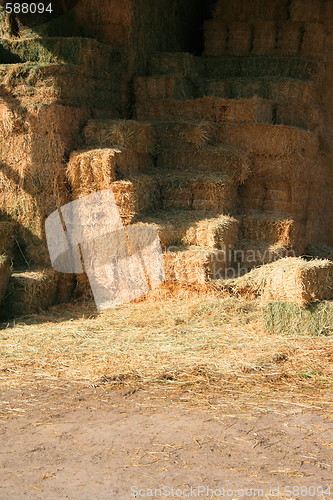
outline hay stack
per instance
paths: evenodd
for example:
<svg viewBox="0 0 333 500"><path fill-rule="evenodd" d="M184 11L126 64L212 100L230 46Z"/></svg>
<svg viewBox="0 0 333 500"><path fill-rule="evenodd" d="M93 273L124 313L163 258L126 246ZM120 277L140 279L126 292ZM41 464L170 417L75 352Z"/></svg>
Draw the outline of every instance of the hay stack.
<svg viewBox="0 0 333 500"><path fill-rule="evenodd" d="M247 22L242 22L236 21L228 23L228 36L226 49L226 53L230 55L238 56L249 55L251 46L251 42L253 35L253 30L251 25Z"/></svg>
<svg viewBox="0 0 333 500"><path fill-rule="evenodd" d="M326 50L328 49L328 38L329 34L328 29L325 25L321 24L310 23L306 25L303 37L301 48L301 53L303 57L312 58L317 58L324 55Z"/></svg>
<svg viewBox="0 0 333 500"><path fill-rule="evenodd" d="M234 289L237 293L255 296L260 296L265 303L274 301L283 302L288 302L302 306L321 300L333 299L333 263L327 260L320 260L318 259L307 262L302 259L293 257L289 257L267 265L253 271L236 281L234 285Z"/></svg>
<svg viewBox="0 0 333 500"><path fill-rule="evenodd" d="M19 272L13 273L10 282L8 286L4 314L7 316L17 316L31 314L35 313L47 308L55 302L58 277L58 273L52 269L46 269L41 271Z"/></svg>
<svg viewBox="0 0 333 500"><path fill-rule="evenodd" d="M11 267L9 258L5 255L0 254L0 307L4 298L9 280L11 272Z"/></svg>
<svg viewBox="0 0 333 500"><path fill-rule="evenodd" d="M215 128L213 124L205 121L198 122L187 122L179 123L175 122L157 123L155 125L156 144L159 144L160 149L166 148L181 149L187 149L191 148L194 150L198 150L214 141L215 135Z"/></svg>
<svg viewBox="0 0 333 500"><path fill-rule="evenodd" d="M306 307L301 307L295 304L287 302L273 302L266 305L264 309L264 320L265 328L271 333L281 335L331 335L333 332L333 301L322 301L310 304Z"/></svg>

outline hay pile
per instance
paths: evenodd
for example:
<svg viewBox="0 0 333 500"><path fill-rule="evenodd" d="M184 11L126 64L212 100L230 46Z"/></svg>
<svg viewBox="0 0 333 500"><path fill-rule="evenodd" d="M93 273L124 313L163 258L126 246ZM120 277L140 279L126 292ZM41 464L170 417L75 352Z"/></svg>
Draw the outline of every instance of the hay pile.
<svg viewBox="0 0 333 500"><path fill-rule="evenodd" d="M302 259L293 257L289 257L270 264L266 265L254 270L230 284L231 288L235 293L256 297L260 296L264 303L276 301L281 302L289 302L303 307L310 303L322 300L329 300L333 299L333 265L332 261L316 259L308 262Z"/></svg>
<svg viewBox="0 0 333 500"><path fill-rule="evenodd" d="M333 301L322 301L310 304L306 307L301 307L295 304L288 302L273 302L266 305L264 309L264 321L265 327L269 333L287 335L333 335Z"/></svg>
<svg viewBox="0 0 333 500"><path fill-rule="evenodd" d="M0 257L0 307L1 305L5 295L10 276L11 272L11 267L9 258L5 255L1 254ZM0 314L2 314L1 308L0 310Z"/></svg>
<svg viewBox="0 0 333 500"><path fill-rule="evenodd" d="M255 96L250 99L244 99L230 100L214 97L206 97L197 99L181 100L168 99L161 101L155 101L144 103L138 103L136 106L136 114L138 119L144 121L158 122L179 121L206 121L210 122L265 123L272 123L272 103Z"/></svg>
<svg viewBox="0 0 333 500"><path fill-rule="evenodd" d="M35 313L47 308L55 302L57 289L58 273L52 269L45 269L47 270L24 272L16 272L12 274L7 290L4 314L8 317L24 315Z"/></svg>

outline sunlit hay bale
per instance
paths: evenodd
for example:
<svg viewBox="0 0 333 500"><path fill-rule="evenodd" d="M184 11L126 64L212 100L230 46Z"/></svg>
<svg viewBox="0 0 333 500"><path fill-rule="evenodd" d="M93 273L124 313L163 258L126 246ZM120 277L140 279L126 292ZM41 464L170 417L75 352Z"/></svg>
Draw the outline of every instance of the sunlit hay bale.
<svg viewBox="0 0 333 500"><path fill-rule="evenodd" d="M17 316L35 313L47 308L55 302L57 289L58 273L52 269L44 269L46 270L23 272L16 272L12 274L8 287L4 307L4 312L6 316Z"/></svg>
<svg viewBox="0 0 333 500"><path fill-rule="evenodd" d="M173 281L186 284L206 284L209 279L213 278L221 272L225 267L225 252L222 250L216 250L214 251L199 247L192 247L186 248L176 247L168 250L164 255L165 277L167 281Z"/></svg>
<svg viewBox="0 0 333 500"><path fill-rule="evenodd" d="M219 249L230 248L236 241L238 237L238 228L239 222L234 218L229 216L221 215L222 216L203 219L196 222L187 221L183 219L177 227L178 231L183 235L181 239L183 245L189 246L192 245L210 248L215 248Z"/></svg>
<svg viewBox="0 0 333 500"><path fill-rule="evenodd" d="M125 148L140 153L153 153L155 148L154 136L152 126L148 123L144 123L133 120L90 120L84 130L85 139L87 144L91 144L100 147Z"/></svg>
<svg viewBox="0 0 333 500"><path fill-rule="evenodd" d="M227 25L214 19L210 19L205 21L204 26L205 47L204 54L206 56L217 56L226 54L228 32Z"/></svg>
<svg viewBox="0 0 333 500"><path fill-rule="evenodd" d="M2 254L0 256L0 307L2 304L3 300L5 296L9 280L10 279L11 269L10 259L6 255ZM1 306L0 308L0 315L4 314L1 308Z"/></svg>
<svg viewBox="0 0 333 500"><path fill-rule="evenodd" d="M281 335L331 335L333 332L333 301L319 301L308 305L306 308L293 303L287 302L272 302L266 305L264 309L264 320L265 328L271 333Z"/></svg>
<svg viewBox="0 0 333 500"><path fill-rule="evenodd" d="M281 25L278 31L276 51L277 51L277 54L285 56L295 56L299 55L300 51L301 40L302 28L301 24L290 21Z"/></svg>
<svg viewBox="0 0 333 500"><path fill-rule="evenodd" d="M254 33L253 46L250 54L259 55L274 55L276 47L277 39L277 31L278 27L276 21L256 21L254 25Z"/></svg>
<svg viewBox="0 0 333 500"><path fill-rule="evenodd" d="M318 260L306 261L302 259L293 257L288 257L254 270L235 281L233 289L237 293L255 296L261 296L264 303L276 301L289 302L302 306L321 300L331 300L333 297L333 262L326 260Z"/></svg>

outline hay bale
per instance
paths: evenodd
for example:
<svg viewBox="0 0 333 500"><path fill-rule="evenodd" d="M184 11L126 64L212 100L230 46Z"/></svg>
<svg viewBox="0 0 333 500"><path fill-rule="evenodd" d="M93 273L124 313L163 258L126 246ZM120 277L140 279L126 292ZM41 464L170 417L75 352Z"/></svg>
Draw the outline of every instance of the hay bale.
<svg viewBox="0 0 333 500"><path fill-rule="evenodd" d="M282 24L279 29L277 39L277 44L276 49L277 53L282 55L293 56L297 56L300 52L302 36L302 28L301 24L289 21L289 22Z"/></svg>
<svg viewBox="0 0 333 500"><path fill-rule="evenodd" d="M16 272L12 274L7 290L4 307L4 314L7 316L17 316L37 313L55 303L57 289L58 273L52 269L45 269L43 270L25 272Z"/></svg>
<svg viewBox="0 0 333 500"><path fill-rule="evenodd" d="M319 148L318 137L316 133L289 126L279 125L245 124L240 125L234 124L220 124L217 133L218 136L221 141L236 147L241 147L255 154L283 156L300 153L302 157L314 157Z"/></svg>
<svg viewBox="0 0 333 500"><path fill-rule="evenodd" d="M203 120L215 122L235 122L242 123L251 122L272 123L272 103L261 99L257 97L250 99L225 99L214 97L204 97L204 98L185 100L176 100L170 99L136 104L136 114L138 119L156 122L160 121L164 122L173 121L198 121Z"/></svg>
<svg viewBox="0 0 333 500"><path fill-rule="evenodd" d="M166 99L185 99L191 96L192 92L190 82L176 74L174 75L162 75L147 77L137 77L134 81L134 88L137 102L147 102Z"/></svg>
<svg viewBox="0 0 333 500"><path fill-rule="evenodd" d="M1 306L3 299L4 299L11 273L11 268L10 259L5 255L1 254L0 257L0 306Z"/></svg>
<svg viewBox="0 0 333 500"><path fill-rule="evenodd" d="M123 148L140 153L154 153L155 148L155 144L152 127L149 123L143 123L132 120L90 120L84 130L85 141L87 145L97 145L98 147L119 148Z"/></svg>
<svg viewBox="0 0 333 500"><path fill-rule="evenodd" d="M198 172L220 172L229 175L237 182L243 183L251 171L250 167L251 161L248 154L241 150L222 145L218 146L205 146L197 151L192 148L180 150L176 149L164 149L160 151L157 160L157 164L158 168L168 170L174 170L189 171L194 170Z"/></svg>
<svg viewBox="0 0 333 500"><path fill-rule="evenodd" d="M184 248L180 247L176 247L164 253L164 261L165 277L166 281L174 281L183 284L199 284L203 285L220 273L221 269L225 267L225 256L224 252L219 250L211 251L205 248L195 247Z"/></svg>
<svg viewBox="0 0 333 500"><path fill-rule="evenodd" d="M251 41L253 37L253 32L252 25L247 22L242 22L237 21L228 23L228 35L226 49L226 53L230 55L238 56L242 56L250 54L251 45Z"/></svg>
<svg viewBox="0 0 333 500"><path fill-rule="evenodd" d="M215 135L215 129L214 124L204 121L198 122L185 122L179 123L175 122L157 123L154 126L156 141L160 149L171 148L179 150L192 148L194 150L198 150L214 141Z"/></svg>
<svg viewBox="0 0 333 500"><path fill-rule="evenodd" d="M267 304L264 308L264 321L265 327L271 334L286 335L331 335L333 332L333 301L321 301L310 304L306 307L301 307L295 304L287 302L274 302Z"/></svg>
<svg viewBox="0 0 333 500"><path fill-rule="evenodd" d="M165 173L160 178L162 202L164 209L176 209L199 210L217 211L224 213L228 213L235 207L237 186L231 179L224 175L218 173L207 175L199 173L185 173L184 171L183 175L176 173Z"/></svg>
<svg viewBox="0 0 333 500"><path fill-rule="evenodd" d="M264 0L249 1L239 0L234 0L231 2L227 0L219 0L216 4L214 17L227 20L241 21L266 20L286 20L288 17L288 0L272 0L268 2Z"/></svg>
<svg viewBox="0 0 333 500"><path fill-rule="evenodd" d="M300 127L309 130L313 130L317 129L321 124L323 119L323 115L321 107L317 105L309 104L302 104L297 102L295 103L284 103L276 105L276 123Z"/></svg>
<svg viewBox="0 0 333 500"><path fill-rule="evenodd" d="M0 255L4 254L11 258L13 257L13 250L15 241L15 237L17 228L17 224L10 222L4 221L6 222L0 222Z"/></svg>
<svg viewBox="0 0 333 500"><path fill-rule="evenodd" d="M222 55L226 53L228 33L228 29L226 25L214 19L210 19L205 21L204 26L205 42L205 46L204 55L209 56L218 56Z"/></svg>
<svg viewBox="0 0 333 500"><path fill-rule="evenodd" d="M254 154L252 158L252 167L253 175L257 177L259 176L264 181L269 180L270 182L281 181L286 181L293 185L302 179L306 179L310 177L315 166L313 157L302 157L299 153L295 152L291 154L279 155Z"/></svg>
<svg viewBox="0 0 333 500"><path fill-rule="evenodd" d="M327 49L328 38L329 34L328 29L324 24L318 24L310 23L305 25L305 30L303 36L301 48L301 56L308 58L316 58L325 56L325 53Z"/></svg>
<svg viewBox="0 0 333 500"><path fill-rule="evenodd" d="M153 55L150 61L150 75L159 74L177 74L190 79L193 80L197 77L199 59L194 56L188 53L176 52L178 53L160 53Z"/></svg>
<svg viewBox="0 0 333 500"><path fill-rule="evenodd" d="M289 248L293 246L293 237L294 219L280 218L276 216L268 216L264 214L257 214L255 215L250 215L242 217L240 227L240 238L251 240L263 240L271 244L275 244L279 243L285 247Z"/></svg>
<svg viewBox="0 0 333 500"><path fill-rule="evenodd" d="M189 224L184 218L177 227L178 231L182 233L183 235L181 239L182 244L186 246L191 246L191 245L210 248L215 248L223 250L227 247L231 247L236 241L238 237L238 228L239 222L233 217L221 215L220 217L207 218L196 221Z"/></svg>
<svg viewBox="0 0 333 500"><path fill-rule="evenodd" d="M254 33L253 44L251 54L260 55L274 55L276 47L277 39L277 32L278 28L277 23L274 19L274 21L257 21L254 26Z"/></svg>
<svg viewBox="0 0 333 500"><path fill-rule="evenodd" d="M281 242L273 243L273 244L258 240L240 239L230 250L230 259L233 269L236 270L238 276L249 272L253 269L270 263L278 261L288 255L288 250ZM231 276L229 273L229 279Z"/></svg>
<svg viewBox="0 0 333 500"><path fill-rule="evenodd" d="M329 300L333 298L333 263L327 260L313 260L308 262L302 259L293 257L288 257L254 270L237 281L234 289L241 293L250 293L254 296L261 296L263 303L273 302L272 301L293 303L303 307L309 303L321 300Z"/></svg>
<svg viewBox="0 0 333 500"><path fill-rule="evenodd" d="M324 9L324 2L321 0L293 0L291 4L290 11L291 18L293 21L304 22L319 22L323 19Z"/></svg>

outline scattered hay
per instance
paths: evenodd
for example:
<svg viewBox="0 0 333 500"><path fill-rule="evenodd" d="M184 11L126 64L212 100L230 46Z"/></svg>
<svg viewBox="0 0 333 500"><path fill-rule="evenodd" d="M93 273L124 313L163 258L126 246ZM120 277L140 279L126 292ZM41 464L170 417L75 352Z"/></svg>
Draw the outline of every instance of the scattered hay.
<svg viewBox="0 0 333 500"><path fill-rule="evenodd" d="M287 302L273 302L266 305L264 309L264 320L265 328L271 333L281 335L333 335L333 301L323 301L311 304L306 307L301 307L295 304Z"/></svg>
<svg viewBox="0 0 333 500"><path fill-rule="evenodd" d="M55 302L58 277L58 273L52 269L46 269L40 271L20 272L16 272L12 274L7 290L5 300L4 313L5 317L26 315L36 313L47 308Z"/></svg>

